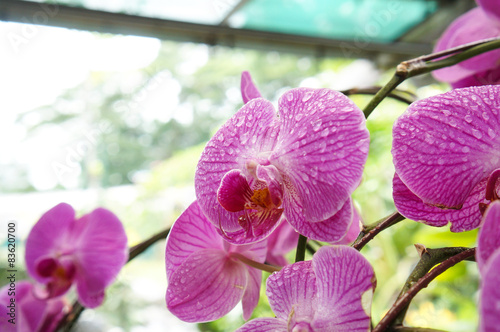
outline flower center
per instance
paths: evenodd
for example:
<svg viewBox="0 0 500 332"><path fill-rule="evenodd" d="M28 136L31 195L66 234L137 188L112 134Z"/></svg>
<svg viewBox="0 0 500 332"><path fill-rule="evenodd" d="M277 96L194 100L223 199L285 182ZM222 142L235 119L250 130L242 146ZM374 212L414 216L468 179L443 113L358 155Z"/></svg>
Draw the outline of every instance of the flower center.
<svg viewBox="0 0 500 332"><path fill-rule="evenodd" d="M250 197L250 201L245 204L245 209L258 209L259 207L265 209L273 207L274 205L271 199L270 193L268 188L265 188L261 189L257 189L253 191L253 195Z"/></svg>

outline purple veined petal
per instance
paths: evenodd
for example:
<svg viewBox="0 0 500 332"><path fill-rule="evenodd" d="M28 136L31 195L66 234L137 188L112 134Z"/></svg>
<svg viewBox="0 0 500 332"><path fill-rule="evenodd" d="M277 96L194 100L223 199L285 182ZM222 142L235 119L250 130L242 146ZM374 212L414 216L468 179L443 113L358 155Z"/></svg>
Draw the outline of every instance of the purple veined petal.
<svg viewBox="0 0 500 332"><path fill-rule="evenodd" d="M496 26L486 15L480 8L474 8L456 19L445 31L437 43L434 52L437 52L480 40L500 36L500 26ZM500 51L496 50L479 55L453 66L437 70L432 72L433 76L439 80L449 82L454 82L465 78L477 72L489 70L498 66L497 62L500 57Z"/></svg>
<svg viewBox="0 0 500 332"><path fill-rule="evenodd" d="M242 254L248 258L260 263L264 263L267 253L267 238L265 240L249 244L237 245L233 245L226 242L227 252L233 252Z"/></svg>
<svg viewBox="0 0 500 332"><path fill-rule="evenodd" d="M282 218L282 220L280 224L274 232L267 238L268 247L267 253L266 262L273 265L280 266L284 266L289 264L285 257L285 255L297 246L297 242L299 237L299 233L288 223L286 219Z"/></svg>
<svg viewBox="0 0 500 332"><path fill-rule="evenodd" d="M43 283L47 281L47 277L43 277L36 272L36 262L42 257L52 257L56 252L60 251L65 252L73 249L65 246L66 236L73 223L75 216L75 211L71 206L65 203L61 203L46 212L33 227L30 232L26 241L25 259L27 271L30 276L37 281Z"/></svg>
<svg viewBox="0 0 500 332"><path fill-rule="evenodd" d="M203 249L210 248L224 250L223 240L216 231L215 227L208 220L201 210L197 201L195 201L187 208L175 222L172 227L167 238L166 247L166 268L167 278L170 278L173 272L193 253Z"/></svg>
<svg viewBox="0 0 500 332"><path fill-rule="evenodd" d="M485 12L496 24L500 24L500 1L498 0L476 0L478 4Z"/></svg>
<svg viewBox="0 0 500 332"><path fill-rule="evenodd" d="M251 267L247 267L248 275L248 282L244 293L242 299L243 319L248 320L251 316L258 303L260 295L260 289L262 277L262 271Z"/></svg>
<svg viewBox="0 0 500 332"><path fill-rule="evenodd" d="M494 201L489 206L486 211L478 236L478 243L476 257L477 264L480 271L484 271L484 268L488 261L495 251L500 250L500 201Z"/></svg>
<svg viewBox="0 0 500 332"><path fill-rule="evenodd" d="M347 246L320 247L313 257L312 267L316 276L317 294L318 300L315 318L311 325L316 329L324 331L337 331L342 332L369 331L370 323L371 300L373 294L375 278L373 269L368 261L356 250Z"/></svg>
<svg viewBox="0 0 500 332"><path fill-rule="evenodd" d="M266 294L268 297L271 308L278 318L286 322L292 319L297 322L304 321L309 322L312 320L317 307L316 292L317 294L316 277L313 270L311 261L302 261L283 267L283 269L270 275L267 280Z"/></svg>
<svg viewBox="0 0 500 332"><path fill-rule="evenodd" d="M195 175L195 186L197 199L203 212L215 226L229 232L239 231L241 227L237 221L240 214L227 211L220 205L217 199L217 193L222 179L226 173L234 169L245 170L248 162L261 157L265 159L267 153L273 149L279 129L276 124L277 118L272 104L268 101L258 98L250 101L246 104L220 128L207 144L200 158ZM249 178L251 174L244 174Z"/></svg>
<svg viewBox="0 0 500 332"><path fill-rule="evenodd" d="M76 277L77 290L80 300L84 306L93 308L101 304L104 297L104 289L112 283L127 260L128 255L127 237L121 221L110 211L102 208L98 208L75 221L71 236L75 246L74 259L77 266Z"/></svg>
<svg viewBox="0 0 500 332"><path fill-rule="evenodd" d="M262 332L266 331L279 332L287 332L288 330L287 322L276 318L258 318L250 321L244 324L243 326L236 330L236 332Z"/></svg>
<svg viewBox="0 0 500 332"><path fill-rule="evenodd" d="M313 222L325 220L340 210L360 182L368 152L369 142L369 134L366 128L364 115L358 107L344 95L338 92L327 89L296 88L287 92L279 99L279 114L282 124L277 146L269 158L270 162L279 169L281 173L287 176L289 181L285 182L286 189L289 193L284 199L299 201L303 208L305 219Z"/></svg>
<svg viewBox="0 0 500 332"><path fill-rule="evenodd" d="M480 315L479 328L479 332L496 332L500 331L500 287L497 286L500 284L500 275L499 271L500 263L500 250L496 250L490 257L488 261L483 268L479 301L479 309Z"/></svg>
<svg viewBox="0 0 500 332"><path fill-rule="evenodd" d="M399 213L406 218L426 224L430 226L441 227L445 226L451 222L451 232L457 232L468 231L476 228L481 224L482 214L478 204L487 202L484 198L486 183L486 178L477 184L466 199L460 210L450 209L443 209L425 204L421 199L411 192L405 184L400 179L396 173L393 179L393 196L395 205Z"/></svg>
<svg viewBox="0 0 500 332"><path fill-rule="evenodd" d="M480 86L454 90L443 94L418 101L410 105L406 112L395 121L393 128L393 143L392 152L396 172L404 184L414 193L426 203L435 206L451 208L460 208L475 186L493 170L500 167L500 101L498 97L500 93L500 86Z"/></svg>
<svg viewBox="0 0 500 332"><path fill-rule="evenodd" d="M226 241L233 244L239 245L255 243L265 239L278 227L280 219L283 213L283 209L273 208L275 209L267 209L262 211L252 212L246 212L249 210L245 210L243 215L242 213L239 219L240 224L244 225L240 230L232 232L221 229L217 229L218 234ZM260 226L254 227L249 225L252 224L257 224Z"/></svg>
<svg viewBox="0 0 500 332"><path fill-rule="evenodd" d="M346 235L353 220L353 208L351 199L349 198L338 212L331 217L324 221L316 222L309 222L305 220L301 211L300 206L289 206L285 205L286 217L293 228L299 233L312 240L328 242L334 242L341 241Z"/></svg>
<svg viewBox="0 0 500 332"><path fill-rule="evenodd" d="M261 98L261 94L260 93L254 84L251 77L250 73L247 71L243 71L241 77L241 90L242 98L245 105L248 101L249 101L256 98Z"/></svg>
<svg viewBox="0 0 500 332"><path fill-rule="evenodd" d="M166 296L167 309L180 319L187 322L204 322L216 320L227 314L241 300L248 282L248 276L247 267L241 262L228 258L226 252L218 249L205 249L192 253L169 278Z"/></svg>
<svg viewBox="0 0 500 332"><path fill-rule="evenodd" d="M462 88L472 86L487 85L491 85L500 84L500 66L483 72L475 73L460 80L450 83L453 89Z"/></svg>
<svg viewBox="0 0 500 332"><path fill-rule="evenodd" d="M343 245L349 244L355 241L357 238L359 234L361 229L362 221L361 217L357 210L353 204L352 213L352 222L345 236L340 240L331 244L335 244L340 245L345 244Z"/></svg>

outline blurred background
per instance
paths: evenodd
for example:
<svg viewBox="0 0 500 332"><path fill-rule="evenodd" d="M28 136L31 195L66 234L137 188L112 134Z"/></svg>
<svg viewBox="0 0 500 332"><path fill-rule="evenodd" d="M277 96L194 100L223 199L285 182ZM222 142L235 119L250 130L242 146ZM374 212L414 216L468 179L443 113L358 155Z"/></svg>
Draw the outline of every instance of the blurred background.
<svg viewBox="0 0 500 332"><path fill-rule="evenodd" d="M17 255L18 279L24 278L23 244L32 226L44 212L63 201L69 203L82 215L101 205L114 212L124 223L131 246L170 226L176 218L194 199L193 177L197 161L205 144L218 127L242 106L239 84L241 72L248 69L264 97L275 103L285 90L300 86L341 90L385 85L400 61L432 52L433 43L452 20L475 5L473 1L402 0L274 1L255 0L173 1L144 0L130 1L80 1L36 2L3 0L0 7L0 219L1 266L3 272L7 262L6 222L16 221L18 246ZM185 324L166 311L164 299L166 288L163 240L125 266L115 284L108 291L104 305L94 310L85 310L75 331L231 331L243 324L240 306L219 321L205 324ZM421 243L428 247L471 246L475 245L476 231L452 234L447 227L439 229L406 220L381 234L362 251L374 267L378 281L372 309L375 325L391 306L418 258L413 243ZM475 263L466 262L456 266L441 276L415 298L405 320L408 325L456 331L472 331L477 327L476 298L478 278ZM407 108L403 102L387 99L376 109L367 122L371 135L371 148L362 183L353 196L365 223L371 223L393 212L391 180L394 172L390 151L392 122ZM422 98L447 91L449 86L435 82L429 74L405 82L399 87ZM263 295L254 316L273 316ZM370 96L352 95L352 100L361 108L370 100ZM0 287L8 280L1 275Z"/></svg>

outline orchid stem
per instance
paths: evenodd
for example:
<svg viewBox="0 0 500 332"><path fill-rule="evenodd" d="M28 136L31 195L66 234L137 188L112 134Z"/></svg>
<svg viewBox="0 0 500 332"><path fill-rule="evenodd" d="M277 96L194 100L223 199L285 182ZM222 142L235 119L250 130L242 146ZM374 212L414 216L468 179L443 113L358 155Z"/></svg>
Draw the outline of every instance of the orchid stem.
<svg viewBox="0 0 500 332"><path fill-rule="evenodd" d="M396 71L392 78L383 88L379 90L369 103L365 107L363 112L367 118L378 105L398 86L408 78L431 72L432 71L454 65L478 55L492 50L500 48L500 37L496 38L492 38L471 43L441 52L433 53L406 61L402 62L397 66ZM444 59L438 59L444 57Z"/></svg>
<svg viewBox="0 0 500 332"><path fill-rule="evenodd" d="M428 286L430 282L445 271L461 261L471 258L475 255L475 248L453 248L427 249L423 248L421 261L427 259L427 263L419 263L405 285L400 295L392 307L372 331L373 332L379 332L386 331L388 327L396 322L397 318L402 324L402 320L409 304L414 297L419 291ZM426 269L430 269L441 260L443 262L429 272L425 272ZM460 252L454 255L453 252ZM403 317L399 316L403 313Z"/></svg>
<svg viewBox="0 0 500 332"><path fill-rule="evenodd" d="M379 233L388 228L405 219L406 218L397 212L395 212L390 215L372 224L363 226L363 228L355 241L351 246L359 251L370 241Z"/></svg>
<svg viewBox="0 0 500 332"><path fill-rule="evenodd" d="M55 331L62 331L66 332L70 331L78 319L81 314L85 309L78 301L75 301L72 306L71 309L63 318L59 323ZM165 239L169 232L171 228L167 228L142 242L134 246L129 249L129 257L127 262L129 262L143 252L153 244L160 240Z"/></svg>
<svg viewBox="0 0 500 332"><path fill-rule="evenodd" d="M305 259L305 254L307 242L307 237L303 236L304 235L299 235L299 237L296 252L295 262L304 261Z"/></svg>
<svg viewBox="0 0 500 332"><path fill-rule="evenodd" d="M268 264L260 263L249 258L239 253L233 252L230 255L235 258L236 258L245 264L251 267L264 271L271 273L279 271L283 268L276 266Z"/></svg>

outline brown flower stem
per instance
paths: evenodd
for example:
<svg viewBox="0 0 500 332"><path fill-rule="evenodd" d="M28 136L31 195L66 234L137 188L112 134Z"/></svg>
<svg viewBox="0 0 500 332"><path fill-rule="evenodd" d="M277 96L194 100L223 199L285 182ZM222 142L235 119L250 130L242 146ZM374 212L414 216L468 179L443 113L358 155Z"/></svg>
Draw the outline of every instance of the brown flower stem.
<svg viewBox="0 0 500 332"><path fill-rule="evenodd" d="M399 327L395 327L390 331L397 332L445 332L447 331L429 328L415 327L409 327L397 326Z"/></svg>
<svg viewBox="0 0 500 332"><path fill-rule="evenodd" d="M81 314L85 309L78 301L75 301L72 306L71 309L63 318L59 323L55 331L62 331L66 332L70 331L78 319ZM127 262L129 262L143 252L153 244L160 240L165 239L169 232L171 228L167 228L142 242L134 246L129 249L129 257Z"/></svg>
<svg viewBox="0 0 500 332"><path fill-rule="evenodd" d="M305 259L305 254L307 242L307 237L306 237L301 234L299 236L296 252L295 262L304 261Z"/></svg>
<svg viewBox="0 0 500 332"><path fill-rule="evenodd" d="M388 97L405 103L410 104L416 100L417 96L411 92L402 90L395 89L386 96ZM371 87L369 88L354 88L346 90L340 91L342 93L346 95L346 96L359 94L362 95L375 95L378 91L382 89L382 87Z"/></svg>
<svg viewBox="0 0 500 332"><path fill-rule="evenodd" d="M371 240L379 233L384 230L401 221L405 219L402 215L397 212L395 212L390 215L372 224L363 226L363 228L355 241L351 246L359 251Z"/></svg>
<svg viewBox="0 0 500 332"><path fill-rule="evenodd" d="M404 287L400 295L392 307L372 331L377 332L387 331L388 327L395 323L396 319L400 320L399 316L402 312L406 312L408 305L417 293L424 288L439 275L456 264L475 255L475 248L453 248L427 249L421 250L422 256L421 261L426 260L429 262L417 265ZM431 270L430 269L441 260L443 262ZM431 272L424 272L428 268ZM453 255L454 252L460 253Z"/></svg>
<svg viewBox="0 0 500 332"><path fill-rule="evenodd" d="M423 56L402 62L397 67L395 73L389 82L381 89L377 93L365 107L363 111L367 119L372 112L382 101L386 97L400 84L408 78L419 75L431 72L431 71L451 66L459 63L480 54L496 49L500 48L500 37L497 37L466 44L452 49Z"/></svg>
<svg viewBox="0 0 500 332"><path fill-rule="evenodd" d="M249 258L239 253L233 252L229 256L236 258L240 261L249 266L257 269L271 273L279 271L283 268L281 267L268 264L260 263Z"/></svg>

